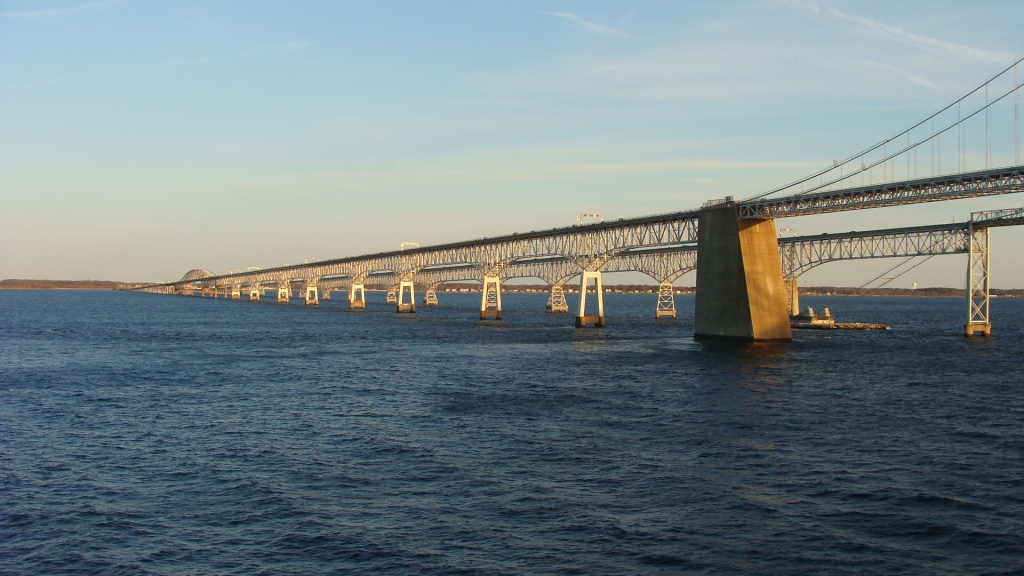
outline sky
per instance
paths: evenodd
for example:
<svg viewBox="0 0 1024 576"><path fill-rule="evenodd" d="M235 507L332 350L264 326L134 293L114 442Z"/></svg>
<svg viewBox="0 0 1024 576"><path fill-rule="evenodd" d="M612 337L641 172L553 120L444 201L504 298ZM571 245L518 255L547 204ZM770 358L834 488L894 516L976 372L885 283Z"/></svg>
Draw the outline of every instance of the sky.
<svg viewBox="0 0 1024 576"><path fill-rule="evenodd" d="M766 1L705 3L640 1L319 2L59 1L0 0L0 278L174 281L194 267L221 273L397 249L404 240L426 245L572 224L580 213L598 213L609 219L692 209L711 198L752 196L818 170L900 131L957 98L1024 55L1023 2L840 2ZM974 210L1023 206L1024 195L1006 196L779 220L777 225L804 234L962 221ZM993 230L993 287L1024 287L1024 229ZM889 285L963 287L966 256L935 257ZM804 275L801 284L860 286L894 261L829 263ZM1013 163L1011 103L994 112L996 163ZM692 272L678 284L693 285Z"/></svg>

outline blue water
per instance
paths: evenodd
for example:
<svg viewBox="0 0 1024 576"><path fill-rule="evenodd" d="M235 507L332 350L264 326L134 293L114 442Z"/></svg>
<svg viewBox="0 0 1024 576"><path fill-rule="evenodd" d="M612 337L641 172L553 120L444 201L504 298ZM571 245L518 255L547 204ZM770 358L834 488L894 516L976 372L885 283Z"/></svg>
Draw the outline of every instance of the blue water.
<svg viewBox="0 0 1024 576"><path fill-rule="evenodd" d="M892 332L798 332L789 345L700 344L692 340L693 297L678 297L679 320L654 321L655 296L608 295L608 328L574 330L570 316L543 314L544 294L505 294L505 320L479 322L477 294L439 294L442 307L399 316L374 292L367 311L348 311L341 300L317 308L114 292L0 291L0 573L307 574L325 573L468 574L803 574L1021 574L1024 560L1024 300L994 299L992 339L961 337L965 303L959 298L804 298L804 305L837 309L841 320L885 321Z"/></svg>

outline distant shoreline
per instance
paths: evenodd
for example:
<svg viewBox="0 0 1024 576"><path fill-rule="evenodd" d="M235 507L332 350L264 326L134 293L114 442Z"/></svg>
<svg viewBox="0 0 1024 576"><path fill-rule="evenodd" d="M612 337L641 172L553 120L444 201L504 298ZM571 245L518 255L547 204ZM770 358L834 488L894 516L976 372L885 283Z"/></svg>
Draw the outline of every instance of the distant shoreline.
<svg viewBox="0 0 1024 576"><path fill-rule="evenodd" d="M15 279L0 280L0 289L19 290L114 290L131 284L123 282L96 280L37 280Z"/></svg>

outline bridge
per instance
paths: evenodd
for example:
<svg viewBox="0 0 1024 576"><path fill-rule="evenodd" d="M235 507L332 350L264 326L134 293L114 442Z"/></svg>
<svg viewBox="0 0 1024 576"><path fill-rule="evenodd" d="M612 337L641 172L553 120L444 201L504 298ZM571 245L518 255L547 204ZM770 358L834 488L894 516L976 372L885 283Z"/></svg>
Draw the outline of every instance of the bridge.
<svg viewBox="0 0 1024 576"><path fill-rule="evenodd" d="M968 254L968 313L964 334L989 334L989 228L1022 224L1022 210L974 213L966 223L779 239L775 219L1024 192L1024 171L1019 152L1019 90L1015 75L1012 87L990 101L988 88L1015 71L1019 61L963 97L902 132L829 167L787 185L743 201L731 197L708 201L700 209L523 233L222 275L195 269L176 282L136 287L137 291L168 294L200 294L240 299L244 288L250 301L258 301L270 286L278 291L277 302L289 303L294 282L301 283L307 305L315 305L338 289L348 291L349 309L366 309L366 285L388 286L388 300L400 312L415 313L417 285L426 292L423 305L438 305L436 290L445 282L472 280L481 283L480 319L501 319L501 283L513 278L537 277L549 284L548 312L568 312L563 290L566 283L579 277L580 297L576 326L605 326L601 274L622 271L644 272L660 284L656 317L676 317L672 282L689 271L697 270L694 337L748 340L791 340L790 315L798 310L797 277L813 267L835 260L943 254ZM1015 96L1013 164L992 168L991 117L994 107L1011 95ZM965 132L972 117L986 120L985 167L969 171ZM941 142L955 128L957 132L957 171L944 172ZM961 107L984 88L985 104L965 116ZM958 118L937 131L934 125L950 114L955 104ZM931 162L922 168L918 155L931 145ZM594 307L586 306L592 282ZM905 163L907 178L894 177Z"/></svg>

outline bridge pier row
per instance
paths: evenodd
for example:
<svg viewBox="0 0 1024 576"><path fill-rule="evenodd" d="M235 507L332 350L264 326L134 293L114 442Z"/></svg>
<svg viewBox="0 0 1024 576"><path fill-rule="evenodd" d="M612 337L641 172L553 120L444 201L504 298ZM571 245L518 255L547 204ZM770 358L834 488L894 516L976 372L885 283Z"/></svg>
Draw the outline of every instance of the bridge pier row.
<svg viewBox="0 0 1024 576"><path fill-rule="evenodd" d="M306 306L319 306L318 290L316 285L307 285L305 292L305 297L304 301Z"/></svg>
<svg viewBox="0 0 1024 576"><path fill-rule="evenodd" d="M602 327L606 326L603 308L603 295L601 273L600 271L583 271L581 275L579 313L576 318L575 326L578 328L584 328L589 324L593 324L597 327ZM586 304L588 284L592 278L595 283L595 294L597 305L597 315L586 315Z"/></svg>
<svg viewBox="0 0 1024 576"><path fill-rule="evenodd" d="M499 276L485 276L483 280L482 293L482 299L480 313L480 319L485 320L488 318L502 319L500 280Z"/></svg>
<svg viewBox="0 0 1024 576"><path fill-rule="evenodd" d="M568 313L569 309L564 294L564 289L562 285L558 284L559 285L552 285L548 301L545 308L547 313Z"/></svg>
<svg viewBox="0 0 1024 576"><path fill-rule="evenodd" d="M792 340L792 335L775 225L772 219L759 220L739 218L737 204L728 202L704 208L699 212L697 270L694 338L699 339L720 339L746 341Z"/></svg>
<svg viewBox="0 0 1024 576"><path fill-rule="evenodd" d="M289 281L283 281L278 285L277 304L287 304L290 302L291 294L291 289Z"/></svg>
<svg viewBox="0 0 1024 576"><path fill-rule="evenodd" d="M365 288L363 283L353 283L349 291L349 309L366 309L365 292Z"/></svg>
<svg viewBox="0 0 1024 576"><path fill-rule="evenodd" d="M671 282L660 282L655 319L668 318L675 319L677 315L675 306L673 286Z"/></svg>
<svg viewBox="0 0 1024 576"><path fill-rule="evenodd" d="M401 313L405 312L412 313L416 313L415 300L415 290L413 281L402 280L398 288L396 304L396 312ZM405 299L408 293L408 303Z"/></svg>

